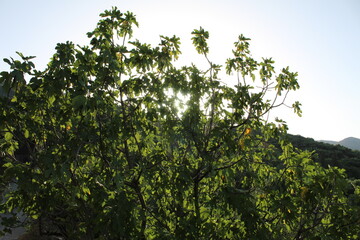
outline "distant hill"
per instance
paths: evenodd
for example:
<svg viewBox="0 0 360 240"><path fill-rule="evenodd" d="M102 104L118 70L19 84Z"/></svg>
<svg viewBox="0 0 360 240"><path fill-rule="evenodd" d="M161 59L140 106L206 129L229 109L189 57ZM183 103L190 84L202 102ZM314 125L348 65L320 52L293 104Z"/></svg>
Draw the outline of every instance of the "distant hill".
<svg viewBox="0 0 360 240"><path fill-rule="evenodd" d="M338 142L334 141L322 140L320 142L326 143L334 145L340 145L348 148L354 150L360 151L360 139L352 137L348 137Z"/></svg>
<svg viewBox="0 0 360 240"><path fill-rule="evenodd" d="M347 138L339 142L340 145L347 147L351 149L360 151L360 139L352 137L348 137L350 138Z"/></svg>
<svg viewBox="0 0 360 240"><path fill-rule="evenodd" d="M302 150L315 151L314 160L320 163L323 167L332 166L336 166L345 169L348 176L352 178L360 179L360 151L351 150L356 148L357 145L358 147L360 143L360 139L354 138L347 138L339 142L334 142L330 141L316 141L311 138L306 138L299 135L290 135L289 133L288 137L289 141L297 148ZM343 146L342 144L353 147L351 148Z"/></svg>
<svg viewBox="0 0 360 240"><path fill-rule="evenodd" d="M320 140L319 142L327 143L328 144L335 145L340 144L336 141L326 140Z"/></svg>

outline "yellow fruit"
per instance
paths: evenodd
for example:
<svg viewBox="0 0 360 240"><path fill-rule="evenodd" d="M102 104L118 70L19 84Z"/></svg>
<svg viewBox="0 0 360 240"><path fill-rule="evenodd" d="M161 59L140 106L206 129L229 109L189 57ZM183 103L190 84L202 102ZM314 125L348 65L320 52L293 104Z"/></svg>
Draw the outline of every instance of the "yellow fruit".
<svg viewBox="0 0 360 240"><path fill-rule="evenodd" d="M222 175L221 178L223 182L225 182L225 178L226 179L224 175Z"/></svg>

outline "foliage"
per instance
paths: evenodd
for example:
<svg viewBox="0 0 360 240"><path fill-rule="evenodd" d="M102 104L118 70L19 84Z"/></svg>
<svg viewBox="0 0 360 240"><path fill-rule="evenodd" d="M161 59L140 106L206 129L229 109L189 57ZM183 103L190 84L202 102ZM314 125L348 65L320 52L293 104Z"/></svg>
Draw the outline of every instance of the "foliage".
<svg viewBox="0 0 360 240"><path fill-rule="evenodd" d="M325 169L311 159L312 152L296 151L286 140L286 125L284 121L268 122L265 117L274 107L282 106L289 91L298 89L297 74L286 68L276 75L273 59L263 59L259 62L252 58L249 47L250 39L240 35L233 51L233 58L227 60L225 67L229 78L236 77L237 83L233 86L219 80L221 67L208 59L209 46L206 41L210 34L203 29L193 31L193 43L199 54L203 54L210 67L203 71L194 65L177 68L172 64L180 55L180 38L162 36L158 46L154 47L132 39L132 27L139 25L131 12L123 13L114 8L105 12L94 31L88 33L90 46L76 46L70 42L58 44L54 55L45 71L37 71L30 58L19 54L22 60L4 59L11 67L11 72L2 72L0 82L6 94L1 100L1 147L3 170L2 182L18 184L4 197L1 212L13 212L19 209L40 223L46 221L53 225L56 233L65 239L340 239L357 238L359 231L359 187L351 185L340 168L332 167ZM277 139L282 153L278 157L274 146L268 139ZM294 103L294 111L300 114L300 103ZM20 159L19 149L28 153ZM52 234L46 228L42 234Z"/></svg>
<svg viewBox="0 0 360 240"><path fill-rule="evenodd" d="M315 151L316 153L312 156L315 161L320 163L323 167L334 166L345 169L348 177L355 179L360 179L360 151L355 151L339 145L333 145L316 141L310 138L306 138L299 136L292 135L288 135L290 142L296 147L302 150Z"/></svg>

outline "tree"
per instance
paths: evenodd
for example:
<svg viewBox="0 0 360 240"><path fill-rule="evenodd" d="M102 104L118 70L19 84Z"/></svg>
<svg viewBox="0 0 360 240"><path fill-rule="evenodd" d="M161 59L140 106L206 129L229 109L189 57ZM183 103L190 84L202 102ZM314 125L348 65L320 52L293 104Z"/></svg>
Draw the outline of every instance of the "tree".
<svg viewBox="0 0 360 240"><path fill-rule="evenodd" d="M70 42L58 44L54 55L45 71L37 71L30 58L19 54L22 60L4 59L11 67L11 72L2 72L0 80L4 94L1 99L1 147L3 170L2 180L5 185L14 181L18 188L9 190L0 208L5 213L20 209L39 224L41 233L45 235L57 234L65 239L338 239L357 238L359 233L359 186L351 186L342 169L335 168L324 169L311 160L312 152L303 152L292 147L286 139L287 127L285 121L267 122L266 117L271 110L284 104L289 91L298 89L297 74L286 68L276 75L273 59L263 59L259 62L252 58L249 48L249 39L240 34L233 51L233 58L227 60L225 67L228 77L235 76L238 82L233 86L224 83L219 79L220 65L215 64L208 58L209 48L207 44L209 33L201 28L192 32L193 45L209 64L209 69L202 70L193 65L177 68L172 63L181 55L179 38L162 36L158 46L153 47L132 38L132 27L139 25L131 12L123 13L115 8L103 13L95 30L89 33L90 46L76 46ZM21 161L17 156L19 149L25 149L27 157ZM296 113L301 114L300 103L292 105ZM3 224L11 225L11 219L3 218ZM273 140L279 144L279 149L274 147Z"/></svg>

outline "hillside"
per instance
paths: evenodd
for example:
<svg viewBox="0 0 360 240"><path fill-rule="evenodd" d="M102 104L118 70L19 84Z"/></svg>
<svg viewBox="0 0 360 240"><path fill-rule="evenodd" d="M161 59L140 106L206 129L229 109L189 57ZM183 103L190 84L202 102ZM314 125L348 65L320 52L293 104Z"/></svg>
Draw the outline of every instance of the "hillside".
<svg viewBox="0 0 360 240"><path fill-rule="evenodd" d="M311 138L306 138L299 135L289 135L289 139L292 144L296 147L303 150L316 151L316 153L314 157L316 161L320 163L322 166L327 167L328 165L332 166L336 166L345 169L347 173L350 178L355 178L360 179L360 151L356 151L341 145L337 143L338 145L322 142L318 142ZM341 141L342 145L352 146L356 145L356 140L360 140L355 138L348 138Z"/></svg>
<svg viewBox="0 0 360 240"><path fill-rule="evenodd" d="M348 137L350 138L347 138L339 142L339 144L346 147L351 149L360 151L360 139L352 137Z"/></svg>
<svg viewBox="0 0 360 240"><path fill-rule="evenodd" d="M360 151L360 139L352 137L348 137L338 142L334 141L322 140L320 142L326 143L334 145L340 145L348 148L354 150Z"/></svg>

